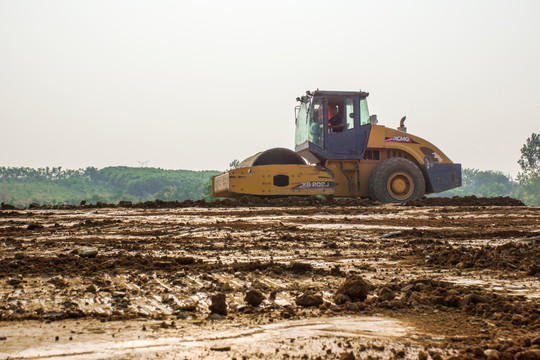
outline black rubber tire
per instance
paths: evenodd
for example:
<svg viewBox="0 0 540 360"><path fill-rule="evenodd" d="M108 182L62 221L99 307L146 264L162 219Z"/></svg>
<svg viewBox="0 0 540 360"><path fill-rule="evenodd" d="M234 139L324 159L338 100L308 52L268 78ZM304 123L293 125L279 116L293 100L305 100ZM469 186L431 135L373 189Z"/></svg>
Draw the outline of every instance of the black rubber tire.
<svg viewBox="0 0 540 360"><path fill-rule="evenodd" d="M396 158L387 159L378 164L374 169L370 177L369 185L370 199L384 203L401 203L420 198L425 194L426 185L424 177L420 169L411 161L404 158Z"/></svg>

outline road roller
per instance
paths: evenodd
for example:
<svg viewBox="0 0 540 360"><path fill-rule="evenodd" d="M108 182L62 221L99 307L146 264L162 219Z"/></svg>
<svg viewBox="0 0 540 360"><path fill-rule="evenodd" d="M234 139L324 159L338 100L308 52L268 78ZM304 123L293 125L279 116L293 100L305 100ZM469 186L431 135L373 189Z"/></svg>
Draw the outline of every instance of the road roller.
<svg viewBox="0 0 540 360"><path fill-rule="evenodd" d="M367 101L368 93L361 91L325 91L317 89L297 98L298 104L295 109L295 149L275 148L260 152L244 160L235 168L212 178L212 193L214 197L237 197L248 195L264 197L330 195L337 197L367 197L383 203L397 203L410 201L431 193L436 193L461 186L461 164L454 163L438 148L429 142L407 132L404 116L396 130L379 124L376 115L370 115Z"/></svg>

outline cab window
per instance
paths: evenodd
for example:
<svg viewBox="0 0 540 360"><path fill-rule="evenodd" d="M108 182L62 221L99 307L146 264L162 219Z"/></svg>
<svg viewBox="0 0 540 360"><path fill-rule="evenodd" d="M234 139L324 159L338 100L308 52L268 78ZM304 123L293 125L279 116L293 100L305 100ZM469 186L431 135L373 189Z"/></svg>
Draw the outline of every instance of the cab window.
<svg viewBox="0 0 540 360"><path fill-rule="evenodd" d="M352 98L349 98L345 99L345 107L346 125L346 129L353 129L354 127L354 120L355 116L354 109L354 103Z"/></svg>
<svg viewBox="0 0 540 360"><path fill-rule="evenodd" d="M367 101L365 98L360 100L360 125L366 125L370 123L368 105L367 106Z"/></svg>
<svg viewBox="0 0 540 360"><path fill-rule="evenodd" d="M324 148L324 140L323 136L324 126L324 103L323 99L314 99L311 110L309 114L309 129L308 140L312 143L320 147L320 148Z"/></svg>

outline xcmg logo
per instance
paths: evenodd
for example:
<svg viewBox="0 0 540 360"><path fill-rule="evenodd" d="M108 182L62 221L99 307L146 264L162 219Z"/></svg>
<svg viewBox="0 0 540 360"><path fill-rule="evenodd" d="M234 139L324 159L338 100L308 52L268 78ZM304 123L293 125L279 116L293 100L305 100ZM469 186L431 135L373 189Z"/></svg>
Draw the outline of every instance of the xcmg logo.
<svg viewBox="0 0 540 360"><path fill-rule="evenodd" d="M405 136L401 136L397 135L392 137L387 137L385 138L385 142L391 142L408 143L418 143L410 138L411 137Z"/></svg>

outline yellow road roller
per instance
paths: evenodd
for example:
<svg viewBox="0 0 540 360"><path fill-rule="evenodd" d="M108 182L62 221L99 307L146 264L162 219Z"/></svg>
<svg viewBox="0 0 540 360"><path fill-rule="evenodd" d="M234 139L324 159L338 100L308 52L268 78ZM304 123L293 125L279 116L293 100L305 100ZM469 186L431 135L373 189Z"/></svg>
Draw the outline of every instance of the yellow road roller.
<svg viewBox="0 0 540 360"><path fill-rule="evenodd" d="M216 197L236 197L247 195L270 197L283 196L333 195L337 197L369 197L374 200L385 203L405 202L422 197L424 194L435 193L461 186L461 164L455 164L439 149L428 141L407 132L404 116L398 128L394 129L379 125L376 115L370 115L367 103L368 92L359 91L331 91L315 90L297 98L296 117L295 150L275 148L258 153L242 161L237 168L212 178L212 194Z"/></svg>

